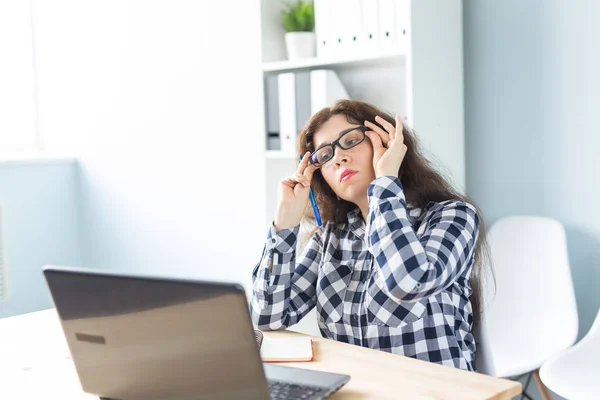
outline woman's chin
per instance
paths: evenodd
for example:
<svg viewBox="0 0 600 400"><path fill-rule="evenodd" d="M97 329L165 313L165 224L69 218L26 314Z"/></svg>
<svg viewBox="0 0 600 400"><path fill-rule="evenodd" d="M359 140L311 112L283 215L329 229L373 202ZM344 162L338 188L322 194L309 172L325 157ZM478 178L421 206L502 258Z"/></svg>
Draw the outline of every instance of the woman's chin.
<svg viewBox="0 0 600 400"><path fill-rule="evenodd" d="M347 187L341 195L337 195L341 198L347 201L357 204L357 202L360 198L365 197L367 188L362 189L357 187Z"/></svg>

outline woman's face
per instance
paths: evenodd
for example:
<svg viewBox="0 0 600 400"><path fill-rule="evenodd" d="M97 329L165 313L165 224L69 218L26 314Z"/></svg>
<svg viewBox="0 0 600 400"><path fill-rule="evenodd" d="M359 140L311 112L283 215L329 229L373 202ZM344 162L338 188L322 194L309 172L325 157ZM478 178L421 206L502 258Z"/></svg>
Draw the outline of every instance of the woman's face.
<svg viewBox="0 0 600 400"><path fill-rule="evenodd" d="M373 149L370 141L366 136L364 141L356 146L347 150L335 146L333 158L321 166L321 172L326 182L341 199L355 203L366 196L368 185L376 178L373 166ZM340 137L340 132L360 125L349 123L343 115L335 115L328 120L315 134L313 138L313 145L317 149L336 140Z"/></svg>

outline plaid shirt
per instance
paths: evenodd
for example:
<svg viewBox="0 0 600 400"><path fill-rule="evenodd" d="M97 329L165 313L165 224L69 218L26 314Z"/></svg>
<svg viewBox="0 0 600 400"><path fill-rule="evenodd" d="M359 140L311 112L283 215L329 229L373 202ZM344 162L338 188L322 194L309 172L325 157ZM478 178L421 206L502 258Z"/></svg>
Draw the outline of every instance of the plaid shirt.
<svg viewBox="0 0 600 400"><path fill-rule="evenodd" d="M366 225L357 208L348 214L348 223L336 225L329 223L317 230L297 261L295 249L299 227L278 232L271 226L261 260L253 271L253 295L251 303L251 313L254 324L261 330L283 329L295 324L316 305L320 331L324 337L467 370L475 371L475 342L472 332L472 307L469 298L472 292L469 281L478 233L478 217L473 205L460 201L429 202L425 209L408 209L400 180L395 177L384 176L375 179L368 187L369 210Z"/></svg>

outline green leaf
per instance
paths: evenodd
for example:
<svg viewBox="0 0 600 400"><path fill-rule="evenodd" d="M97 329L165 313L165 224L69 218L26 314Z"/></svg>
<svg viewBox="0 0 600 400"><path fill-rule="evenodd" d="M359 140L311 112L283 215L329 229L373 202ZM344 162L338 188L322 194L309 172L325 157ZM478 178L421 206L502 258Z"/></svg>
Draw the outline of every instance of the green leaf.
<svg viewBox="0 0 600 400"><path fill-rule="evenodd" d="M286 32L309 32L314 30L314 4L308 1L300 0L294 3L287 3L285 8L282 11L282 24Z"/></svg>

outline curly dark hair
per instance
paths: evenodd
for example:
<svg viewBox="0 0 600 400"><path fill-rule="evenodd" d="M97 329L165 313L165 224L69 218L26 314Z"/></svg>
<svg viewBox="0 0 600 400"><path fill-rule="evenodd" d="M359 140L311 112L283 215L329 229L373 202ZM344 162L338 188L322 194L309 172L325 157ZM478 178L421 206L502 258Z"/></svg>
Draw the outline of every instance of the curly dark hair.
<svg viewBox="0 0 600 400"><path fill-rule="evenodd" d="M480 208L467 196L458 192L441 173L437 172L429 161L424 156L414 132L403 126L404 143L408 148L398 174L403 187L407 203L412 208L425 208L429 202L440 202L448 200L459 200L467 202L476 208L479 219L479 233L476 245L475 256L470 278L472 293L470 298L473 309L474 324L478 323L482 315L482 297L483 269L488 265L493 276L489 246L487 242L486 227ZM375 116L380 116L395 126L395 121L394 117L367 103L354 100L340 100L331 107L324 108L311 117L298 137L298 146L299 154L304 154L315 151L313 140L316 132L332 117L336 115L343 115L349 123L362 125L366 119L383 128L379 123L375 122ZM347 222L347 213L358 207L353 203L338 198L334 191L326 182L318 168L313 175L311 186L324 223L328 221L338 225Z"/></svg>

